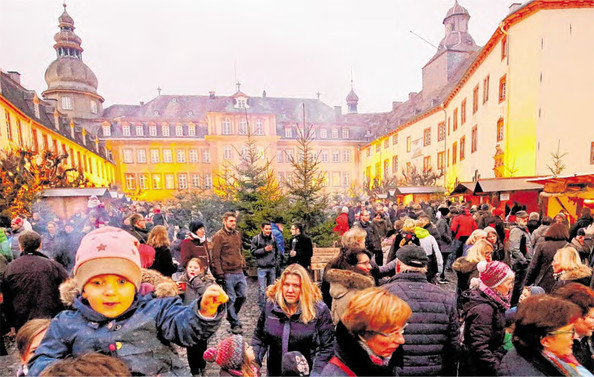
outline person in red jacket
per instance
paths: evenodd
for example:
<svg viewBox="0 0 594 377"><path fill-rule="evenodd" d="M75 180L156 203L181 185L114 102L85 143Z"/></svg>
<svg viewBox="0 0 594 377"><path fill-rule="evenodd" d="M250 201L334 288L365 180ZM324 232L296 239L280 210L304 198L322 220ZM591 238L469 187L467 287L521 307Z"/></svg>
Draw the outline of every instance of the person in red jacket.
<svg viewBox="0 0 594 377"><path fill-rule="evenodd" d="M349 230L349 222L348 215L349 209L345 205L342 209L341 214L337 217L336 221L337 225L333 228L333 231L338 233L341 236L347 231Z"/></svg>
<svg viewBox="0 0 594 377"><path fill-rule="evenodd" d="M451 223L451 229L453 234L456 239L460 241L460 246L456 252L456 257L459 258L462 254L463 246L468 238L474 230L478 229L477 224L472 215L470 215L467 208L462 207L458 216L454 217Z"/></svg>

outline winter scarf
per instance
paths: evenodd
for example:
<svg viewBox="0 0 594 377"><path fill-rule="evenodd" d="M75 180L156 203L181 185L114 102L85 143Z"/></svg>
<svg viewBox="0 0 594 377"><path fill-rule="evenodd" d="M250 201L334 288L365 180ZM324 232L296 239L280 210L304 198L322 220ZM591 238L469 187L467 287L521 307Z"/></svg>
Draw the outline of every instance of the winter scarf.
<svg viewBox="0 0 594 377"><path fill-rule="evenodd" d="M200 241L201 245L202 244L204 243L206 239L206 234L204 237L200 237L195 234L191 232L190 231L187 238L191 239L195 239Z"/></svg>
<svg viewBox="0 0 594 377"><path fill-rule="evenodd" d="M573 355L571 355L560 357L556 356L548 351L543 351L542 354L547 359L567 376L576 377L580 376L584 376L579 369L585 369L577 360Z"/></svg>
<svg viewBox="0 0 594 377"><path fill-rule="evenodd" d="M504 307L506 310L510 309L511 291L507 296L503 296L491 288L486 285L481 281L480 281L478 286L479 290L497 303Z"/></svg>

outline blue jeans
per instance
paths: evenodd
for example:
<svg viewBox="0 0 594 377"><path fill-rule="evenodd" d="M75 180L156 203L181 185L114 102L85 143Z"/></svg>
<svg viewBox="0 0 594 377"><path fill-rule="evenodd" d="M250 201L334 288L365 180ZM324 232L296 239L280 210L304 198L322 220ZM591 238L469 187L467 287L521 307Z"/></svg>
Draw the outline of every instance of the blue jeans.
<svg viewBox="0 0 594 377"><path fill-rule="evenodd" d="M227 318L232 328L242 325L238 317L238 314L242 306L246 299L247 287L247 282L243 273L232 273L230 274L225 274L225 284L224 289L229 297L229 300L227 304Z"/></svg>
<svg viewBox="0 0 594 377"><path fill-rule="evenodd" d="M274 284L276 277L276 267L271 267L269 268L258 268L258 274L259 294L258 303L259 307L261 311L264 311L266 298L265 295L266 290L269 285Z"/></svg>

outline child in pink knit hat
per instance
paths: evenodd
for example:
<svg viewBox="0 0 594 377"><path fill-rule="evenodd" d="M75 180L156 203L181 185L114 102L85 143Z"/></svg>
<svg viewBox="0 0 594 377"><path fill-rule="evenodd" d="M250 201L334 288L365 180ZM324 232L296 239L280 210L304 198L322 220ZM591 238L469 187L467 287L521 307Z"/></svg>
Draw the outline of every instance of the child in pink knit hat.
<svg viewBox="0 0 594 377"><path fill-rule="evenodd" d="M59 359L91 352L97 352L120 358L133 374L154 375L167 373L184 374L184 365L169 347L172 342L184 347L189 347L210 337L219 326L225 312L224 304L228 299L222 288L216 285L210 286L199 299L185 307L179 297L155 298L150 295L143 296L138 293L141 279L141 270L137 239L124 230L111 227L104 227L91 232L83 238L76 255L74 278L80 294L74 302L74 310L63 311L54 318L44 339L29 363L29 374L38 375L49 365Z"/></svg>
<svg viewBox="0 0 594 377"><path fill-rule="evenodd" d="M248 376L250 377L259 376L259 369L255 361L255 355L251 346L243 340L242 335L232 335L219 343L216 347L207 349L204 353L204 360L211 362L215 362L221 367L220 376Z"/></svg>

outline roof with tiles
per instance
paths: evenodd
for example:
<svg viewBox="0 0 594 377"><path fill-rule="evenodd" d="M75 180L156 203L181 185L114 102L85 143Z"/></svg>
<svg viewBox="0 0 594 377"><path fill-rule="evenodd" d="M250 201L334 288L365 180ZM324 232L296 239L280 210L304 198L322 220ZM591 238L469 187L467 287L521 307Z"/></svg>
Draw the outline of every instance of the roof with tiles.
<svg viewBox="0 0 594 377"><path fill-rule="evenodd" d="M233 96L168 95L161 95L143 105L113 105L105 109L102 116L106 119L123 118L140 121L153 120L174 120L193 119L203 120L208 112L248 114L275 114L279 123L298 123L303 122L303 104L305 104L306 122L318 124L336 124L335 112L333 108L316 99L259 97L248 97L247 108L236 107Z"/></svg>
<svg viewBox="0 0 594 377"><path fill-rule="evenodd" d="M32 119L37 123L61 135L66 138L71 140L92 152L106 158L102 144L97 152L93 147L94 143L92 134L87 137L87 142L90 147L85 146L83 142L82 126L75 123L75 138L72 138L70 131L70 119L59 115L60 129L55 129L54 115L55 107L50 103L39 98L39 117L36 116L34 100L35 96L35 92L22 87L19 83L13 80L7 73L0 71L0 81L1 91L0 95L20 111L28 117Z"/></svg>

